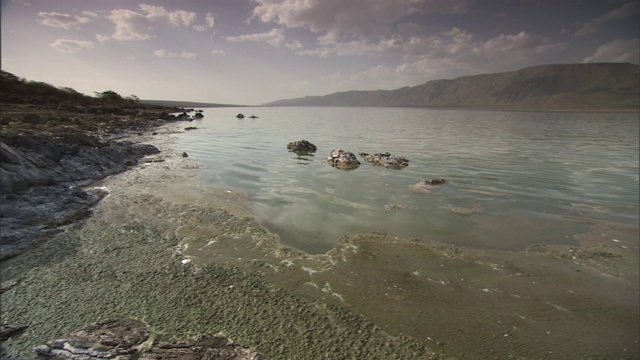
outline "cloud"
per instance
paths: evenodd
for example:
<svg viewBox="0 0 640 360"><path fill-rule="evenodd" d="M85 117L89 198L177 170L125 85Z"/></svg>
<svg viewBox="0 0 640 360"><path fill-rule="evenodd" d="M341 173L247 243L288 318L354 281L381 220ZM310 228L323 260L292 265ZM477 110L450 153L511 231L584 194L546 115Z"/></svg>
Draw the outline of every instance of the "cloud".
<svg viewBox="0 0 640 360"><path fill-rule="evenodd" d="M167 52L167 51L163 49L159 49L154 52L154 56L159 57L171 57L173 58L178 57L190 60L196 60L197 56L195 53L183 51L180 53Z"/></svg>
<svg viewBox="0 0 640 360"><path fill-rule="evenodd" d="M31 6L31 3L29 1L21 0L11 0L12 2L22 4L20 5L27 6Z"/></svg>
<svg viewBox="0 0 640 360"><path fill-rule="evenodd" d="M129 40L145 40L154 37L153 32L157 26L188 27L195 21L198 14L182 10L168 11L163 7L142 4L138 6L142 9L142 13L126 9L116 9L111 11L107 18L115 24L115 31L111 38L122 41Z"/></svg>
<svg viewBox="0 0 640 360"><path fill-rule="evenodd" d="M206 25L196 25L192 28L197 31L205 31L214 27L215 21L214 17L212 13L208 12L205 16L205 19Z"/></svg>
<svg viewBox="0 0 640 360"><path fill-rule="evenodd" d="M211 54L213 55L220 56L226 56L226 53L222 50L212 50Z"/></svg>
<svg viewBox="0 0 640 360"><path fill-rule="evenodd" d="M624 40L616 40L601 46L597 49L595 53L583 60L583 63L600 62L623 62L640 63L640 52L639 47L640 41L639 37L634 39Z"/></svg>
<svg viewBox="0 0 640 360"><path fill-rule="evenodd" d="M604 24L610 21L640 15L640 4L637 0L626 3L615 9L610 11L603 15L584 24L582 28L576 32L576 35L585 35L594 33L598 32L600 27Z"/></svg>
<svg viewBox="0 0 640 360"><path fill-rule="evenodd" d="M205 17L205 19L209 28L213 28L214 24L215 23L213 14L209 13L207 13Z"/></svg>
<svg viewBox="0 0 640 360"><path fill-rule="evenodd" d="M59 51L69 53L73 53L85 49L93 48L93 43L89 41L85 41L64 39L59 39L50 44L50 46Z"/></svg>
<svg viewBox="0 0 640 360"><path fill-rule="evenodd" d="M37 20L40 24L67 30L79 29L81 24L85 24L91 22L90 18L55 12L39 12L37 16L41 17Z"/></svg>
<svg viewBox="0 0 640 360"><path fill-rule="evenodd" d="M179 57L191 60L196 60L197 56L195 53L183 51L178 55Z"/></svg>
<svg viewBox="0 0 640 360"><path fill-rule="evenodd" d="M98 35L97 33L96 38L100 43L103 43L109 40L110 38L110 36L99 34Z"/></svg>
<svg viewBox="0 0 640 360"><path fill-rule="evenodd" d="M547 38L532 35L526 32L521 32L514 35L502 34L484 41L476 40L472 33L457 28L435 35L426 35L420 34L405 38L397 36L373 42L361 39L345 42L340 42L330 33L325 36L318 38L318 48L297 50L298 55L311 55L326 57L331 55L350 56L368 56L388 54L396 54L405 57L437 59L447 59L451 62L469 63L479 61L488 61L502 59L506 53L511 61L524 61L538 55L560 50L566 48L566 43L553 42Z"/></svg>
<svg viewBox="0 0 640 360"><path fill-rule="evenodd" d="M259 4L254 8L252 16L266 23L273 22L288 28L302 27L316 33L335 32L341 35L348 34L367 39L374 39L382 37L388 37L393 27L405 16L417 13L423 14L440 13L459 13L465 11L472 0L379 0L375 1L367 0L325 0L321 1L293 0L276 1L272 0L255 0Z"/></svg>
<svg viewBox="0 0 640 360"><path fill-rule="evenodd" d="M237 36L227 36L225 40L232 42L264 42L269 44L273 46L281 46L286 43L286 39L283 33L283 29L275 28L270 31L263 33L249 34Z"/></svg>

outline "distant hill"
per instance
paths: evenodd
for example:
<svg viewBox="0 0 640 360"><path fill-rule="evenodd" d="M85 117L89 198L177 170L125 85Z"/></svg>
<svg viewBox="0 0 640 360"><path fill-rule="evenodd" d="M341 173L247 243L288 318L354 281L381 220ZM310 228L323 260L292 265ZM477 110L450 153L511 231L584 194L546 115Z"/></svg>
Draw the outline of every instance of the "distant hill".
<svg viewBox="0 0 640 360"><path fill-rule="evenodd" d="M377 106L488 109L525 110L640 110L640 66L626 63L591 63L587 64L561 64L530 67L511 72L467 76L449 80L434 80L421 85L393 90L361 91L352 91L335 93L324 96L311 96L295 99L281 100L265 104L263 106Z"/></svg>
<svg viewBox="0 0 640 360"><path fill-rule="evenodd" d="M206 103L196 102L180 101L158 100L139 100L140 103L145 104L172 107L185 108L208 107L241 107L245 105L220 104L214 103Z"/></svg>

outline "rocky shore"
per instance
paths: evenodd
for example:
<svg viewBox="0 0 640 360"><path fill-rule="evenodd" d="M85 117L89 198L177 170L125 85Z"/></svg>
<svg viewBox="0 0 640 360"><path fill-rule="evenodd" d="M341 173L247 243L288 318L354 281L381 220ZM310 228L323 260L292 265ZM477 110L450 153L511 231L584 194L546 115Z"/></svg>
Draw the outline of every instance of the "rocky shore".
<svg viewBox="0 0 640 360"><path fill-rule="evenodd" d="M83 186L113 174L122 172L137 164L140 158L160 152L153 145L135 143L122 137L134 137L169 121L182 120L171 115L166 108L145 110L110 107L106 108L91 108L55 109L45 106L3 104L0 122L0 200L0 258L14 255L34 241L55 231L61 226L86 216L90 208L107 193L98 189L85 190Z"/></svg>
<svg viewBox="0 0 640 360"><path fill-rule="evenodd" d="M3 358L14 359L93 357L204 359L381 359L521 358L525 359L638 358L639 319L638 229L617 224L594 224L590 232L575 235L580 247L535 245L522 252L482 251L441 244L429 234L420 239L404 239L377 232L337 238L335 247L324 254L310 255L286 246L253 216L245 194L233 189L206 187L200 180L200 163L172 145L171 135L184 130L184 124L171 124L160 109L93 114L78 107L57 110L21 104L2 107L2 199L2 242L12 251L0 261ZM442 179L419 182L420 187L436 186ZM38 119L29 113L36 113L41 124L35 127L24 119Z"/></svg>

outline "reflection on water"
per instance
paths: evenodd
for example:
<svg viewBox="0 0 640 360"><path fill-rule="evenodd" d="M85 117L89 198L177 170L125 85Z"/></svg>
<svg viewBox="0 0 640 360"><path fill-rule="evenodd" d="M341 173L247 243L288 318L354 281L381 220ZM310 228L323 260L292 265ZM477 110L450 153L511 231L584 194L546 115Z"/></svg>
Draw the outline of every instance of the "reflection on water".
<svg viewBox="0 0 640 360"><path fill-rule="evenodd" d="M204 109L205 119L197 121L198 130L179 135L179 147L205 165L203 180L213 186L233 187L247 192L259 218L287 244L312 253L327 251L340 235L376 231L404 237L429 238L470 247L517 250L534 243L575 244L574 234L587 232L593 222L615 222L637 226L639 193L638 144L639 123L637 114L613 113L557 113L491 112L382 108L253 108L259 119L237 119L238 108ZM409 167L399 170L363 163L353 171L342 171L327 164L326 158L335 147L357 153L389 153L410 159ZM285 149L288 142L307 139L319 148L315 154L298 155ZM445 178L447 182L423 192L413 192L410 186L429 178Z"/></svg>

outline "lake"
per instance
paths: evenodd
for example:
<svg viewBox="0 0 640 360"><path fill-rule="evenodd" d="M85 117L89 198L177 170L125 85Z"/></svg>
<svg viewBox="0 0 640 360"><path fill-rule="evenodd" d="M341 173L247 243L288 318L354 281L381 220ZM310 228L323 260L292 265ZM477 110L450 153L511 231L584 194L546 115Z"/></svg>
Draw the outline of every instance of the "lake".
<svg viewBox="0 0 640 360"><path fill-rule="evenodd" d="M638 227L639 217L639 118L637 113L524 112L441 110L406 108L294 107L256 108L204 108L204 119L192 122L198 129L177 135L178 148L203 164L202 181L212 186L238 189L246 193L257 218L286 244L313 254L328 251L341 235L377 231L400 237L427 239L478 249L521 250L535 243L577 245L575 235L586 233L597 223L611 223ZM325 161L335 147L357 153L389 153L409 158L409 166L402 169L385 168L361 161L360 167L348 171L333 167ZM286 150L288 142L306 139L318 147L314 155L300 156ZM445 178L447 183L431 187L429 194L413 191L411 185L430 178ZM238 112L246 115L245 119L236 119Z"/></svg>

